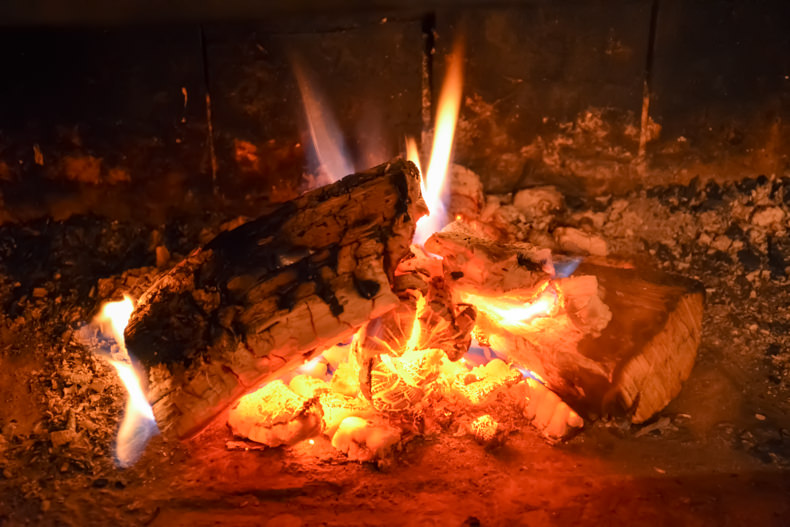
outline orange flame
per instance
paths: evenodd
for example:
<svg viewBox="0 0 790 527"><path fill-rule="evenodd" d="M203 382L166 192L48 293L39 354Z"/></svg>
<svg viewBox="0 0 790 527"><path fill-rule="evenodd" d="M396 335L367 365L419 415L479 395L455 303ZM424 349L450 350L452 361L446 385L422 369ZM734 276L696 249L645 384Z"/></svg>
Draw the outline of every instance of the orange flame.
<svg viewBox="0 0 790 527"><path fill-rule="evenodd" d="M417 300L415 314L415 316L409 337L404 346L403 351L416 350L421 340L422 330L420 318L421 314L424 312L426 305L426 299L421 293Z"/></svg>
<svg viewBox="0 0 790 527"><path fill-rule="evenodd" d="M416 141L413 137L406 137L405 142L407 159L415 164L422 175L423 173L420 160L420 156L418 147ZM421 190L424 195L426 191L424 183L424 178L421 178Z"/></svg>
<svg viewBox="0 0 790 527"><path fill-rule="evenodd" d="M96 320L101 325L103 329L108 329L110 333L121 350L124 356L128 356L123 335L129 319L134 309L134 302L129 296L125 295L122 301L104 303L102 307L101 311Z"/></svg>
<svg viewBox="0 0 790 527"><path fill-rule="evenodd" d="M122 301L105 303L96 319L103 332L111 335L120 349L115 358L108 359L117 372L126 389L128 396L125 411L116 442L116 457L121 468L131 466L140 456L149 438L158 432L152 409L146 398L139 379L125 345L124 332L134 308L134 301L125 295Z"/></svg>
<svg viewBox="0 0 790 527"><path fill-rule="evenodd" d="M558 294L555 288L547 282L535 297L534 301L526 303L522 300L504 295L496 297L490 297L468 292L460 292L460 302L474 304L478 310L500 326L507 329L526 328L534 319L550 316L555 312L559 302Z"/></svg>
<svg viewBox="0 0 790 527"><path fill-rule="evenodd" d="M298 56L294 55L292 59L293 68L301 95L314 150L322 169L333 182L353 172L353 167L349 161L342 134L331 113L330 106L326 103L318 90L314 88L317 84L310 78L307 70Z"/></svg>
<svg viewBox="0 0 790 527"><path fill-rule="evenodd" d="M449 169L456 126L461 103L463 79L463 46L460 40L448 58L448 64L445 78L439 100L435 122L432 150L427 172L423 174L422 191L430 212L429 216L422 217L418 222L414 239L415 243L421 245L435 232L441 229L447 223L446 212L443 200L444 187ZM407 158L420 166L415 140L407 137Z"/></svg>

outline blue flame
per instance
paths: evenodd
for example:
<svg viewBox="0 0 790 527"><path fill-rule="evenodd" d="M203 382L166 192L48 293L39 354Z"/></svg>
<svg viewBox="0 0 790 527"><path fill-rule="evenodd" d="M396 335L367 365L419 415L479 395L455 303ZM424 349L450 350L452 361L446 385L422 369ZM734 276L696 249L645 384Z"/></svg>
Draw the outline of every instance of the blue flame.
<svg viewBox="0 0 790 527"><path fill-rule="evenodd" d="M489 346L483 346L474 338L468 350L464 357L467 363L474 367L484 365L494 359L500 359L508 363L508 357L498 352ZM520 372L524 378L531 378L543 384L543 381L532 371L518 364L513 363L512 366Z"/></svg>
<svg viewBox="0 0 790 527"><path fill-rule="evenodd" d="M577 269L582 262L582 257L574 257L569 259L558 262L557 261L553 262L555 274L554 278L566 278L572 275Z"/></svg>

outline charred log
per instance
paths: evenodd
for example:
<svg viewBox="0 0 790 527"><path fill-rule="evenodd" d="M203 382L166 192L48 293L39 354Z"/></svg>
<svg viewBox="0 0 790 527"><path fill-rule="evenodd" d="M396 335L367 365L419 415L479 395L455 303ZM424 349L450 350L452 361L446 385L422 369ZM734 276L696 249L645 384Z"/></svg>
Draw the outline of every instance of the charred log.
<svg viewBox="0 0 790 527"><path fill-rule="evenodd" d="M419 173L412 164L398 159L308 193L255 220L220 235L158 279L141 298L125 332L127 347L148 368L149 398L163 434L184 437L196 433L238 398L274 375L304 362L318 350L350 337L363 323L388 311L400 302L391 289L395 268L408 252L416 220L427 211L419 190Z"/></svg>

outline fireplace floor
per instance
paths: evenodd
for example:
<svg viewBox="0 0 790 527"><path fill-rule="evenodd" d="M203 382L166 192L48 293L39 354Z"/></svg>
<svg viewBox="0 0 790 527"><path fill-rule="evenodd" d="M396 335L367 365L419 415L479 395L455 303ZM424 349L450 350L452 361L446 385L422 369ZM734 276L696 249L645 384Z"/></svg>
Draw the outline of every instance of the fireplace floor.
<svg viewBox="0 0 790 527"><path fill-rule="evenodd" d="M103 471L94 475L72 470L56 476L26 475L32 479L16 490L4 492L7 517L13 525L31 517L36 524L79 525L97 524L182 526L233 525L583 525L608 524L612 518L641 525L784 525L788 516L790 480L786 472L764 464L743 452L736 453L727 445L686 438L619 436L598 426L567 445L552 448L529 430L511 437L506 446L490 453L467 439L447 437L412 443L399 465L383 470L350 462L319 441L307 451L303 448L227 452L225 429L214 429L186 445L165 445L156 440L136 467L126 471Z"/></svg>
<svg viewBox="0 0 790 527"><path fill-rule="evenodd" d="M397 462L378 467L350 462L321 440L284 450L229 449L230 432L219 423L191 441L173 445L155 437L137 465L124 471L113 467L112 446L125 395L108 364L74 342L73 333L90 320L100 304L117 291L139 292L156 273L154 246L166 244L175 262L232 216L220 213L153 226L80 215L61 222L36 221L0 227L0 298L4 313L0 328L0 523L48 525L253 525L372 524L481 525L520 524L576 525L617 523L704 525L786 525L790 507L790 316L782 306L790 305L786 274L790 251L786 238L790 180L762 178L724 184L658 187L618 197L609 196L571 205L554 223L585 224L606 241L612 253L659 263L663 268L699 278L708 290L702 341L697 363L681 394L656 418L642 426L597 422L566 444L549 447L532 428L511 435L503 447L488 451L468 438L445 435L412 441Z"/></svg>

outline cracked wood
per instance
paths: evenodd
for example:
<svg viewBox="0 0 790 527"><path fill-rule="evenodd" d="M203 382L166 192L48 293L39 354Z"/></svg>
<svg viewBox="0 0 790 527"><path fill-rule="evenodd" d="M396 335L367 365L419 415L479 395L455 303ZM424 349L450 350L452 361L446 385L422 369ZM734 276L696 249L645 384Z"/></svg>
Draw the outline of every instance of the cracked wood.
<svg viewBox="0 0 790 527"><path fill-rule="evenodd" d="M168 436L187 437L196 433L244 393L311 358L322 349L350 337L362 324L389 311L400 302L390 288L396 266L409 250L416 220L427 212L419 190L419 174L412 163L395 160L310 192L277 208L273 212L220 235L158 279L140 299L125 333L127 346L148 370L148 395L162 433Z"/></svg>

